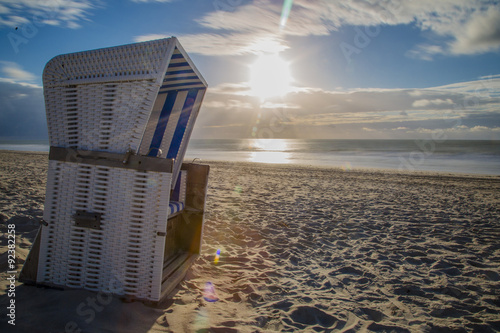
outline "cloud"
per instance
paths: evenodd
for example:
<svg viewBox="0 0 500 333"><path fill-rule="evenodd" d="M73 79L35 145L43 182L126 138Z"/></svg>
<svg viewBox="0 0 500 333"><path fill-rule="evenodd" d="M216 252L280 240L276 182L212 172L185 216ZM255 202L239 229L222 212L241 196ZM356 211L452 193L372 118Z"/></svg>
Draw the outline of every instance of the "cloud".
<svg viewBox="0 0 500 333"><path fill-rule="evenodd" d="M361 89L329 91L317 88L301 88L282 97L263 102L249 95L247 85L243 83L222 84L208 90L200 117L202 127L218 127L218 132L202 132L211 137L217 137L222 134L237 137L248 137L254 128L267 130L277 123L285 129L274 136L293 137L322 138L337 135L346 138L354 138L357 130L373 137L382 138L420 136L438 129L454 129L458 139L461 132L465 137L474 132L474 138L490 137L494 128L500 127L500 78L493 74L492 78L444 86L418 89ZM487 94L479 88L485 85L489 87ZM466 126L468 131L460 130L461 126ZM229 133L224 132L227 123ZM235 130L235 124L239 125L239 131Z"/></svg>
<svg viewBox="0 0 500 333"><path fill-rule="evenodd" d="M171 35L161 34L149 34L145 35L137 36L133 38L134 42L141 42L153 40L166 38L171 37Z"/></svg>
<svg viewBox="0 0 500 333"><path fill-rule="evenodd" d="M36 79L35 75L24 70L18 64L11 62L4 61L0 61L0 65L2 66L1 71L4 75L4 80L8 81L17 82L21 82L32 81Z"/></svg>
<svg viewBox="0 0 500 333"><path fill-rule="evenodd" d="M478 12L467 22L460 34L456 35L456 40L451 45L451 52L457 54L475 54L498 50L500 47L500 12L499 8L490 8L485 12Z"/></svg>
<svg viewBox="0 0 500 333"><path fill-rule="evenodd" d="M99 6L99 2L87 0L65 0L67 1L53 0L42 1L36 0L20 0L14 1L2 0L0 3L0 26L7 26L13 28L19 27L19 33L27 33L31 32L38 27L45 25L59 26L73 29L81 27L80 22L89 20L90 12Z"/></svg>
<svg viewBox="0 0 500 333"><path fill-rule="evenodd" d="M413 16L409 10L404 10L404 3L409 2L397 0L380 2L356 0L346 2L323 0L310 1L306 0L295 0L285 27L279 30L282 7L281 3L265 0L258 0L247 4L233 7L227 11L221 10L212 12L196 21L204 27L219 30L228 30L244 32L264 31L268 33L280 33L293 36L328 35L333 31L337 31L342 25L350 25L371 26L383 24L407 24L413 20Z"/></svg>
<svg viewBox="0 0 500 333"><path fill-rule="evenodd" d="M497 75L488 75L479 77L480 81L481 80L489 79L500 78L500 74L495 74Z"/></svg>
<svg viewBox="0 0 500 333"><path fill-rule="evenodd" d="M183 42L187 44L186 48L191 49L195 52L210 55L233 55L256 54L267 52L275 53L280 52L288 48L285 42L275 35L261 32L255 33L239 33L223 34L219 35L215 34L206 34L201 36L201 40L197 35L188 35L182 36Z"/></svg>
<svg viewBox="0 0 500 333"><path fill-rule="evenodd" d="M415 46L413 49L406 52L406 56L407 56L411 58L424 60L428 61L432 61L433 60L435 55L443 54L446 53L445 48L444 50L443 46L437 45L422 44Z"/></svg>
<svg viewBox="0 0 500 333"><path fill-rule="evenodd" d="M228 110L232 110L236 109L240 110L247 109L253 109L252 103L240 100L241 99L228 99L223 102L217 102L220 103L217 107L219 108L223 108ZM213 107L213 106L209 100L207 107Z"/></svg>
<svg viewBox="0 0 500 333"><path fill-rule="evenodd" d="M209 91L214 94L223 94L244 95L248 95L250 91L250 87L248 84L244 83L224 83L218 85L214 87L211 87Z"/></svg>
<svg viewBox="0 0 500 333"><path fill-rule="evenodd" d="M37 28L45 25L58 26L73 29L81 28L81 23L90 20L91 12L96 9L102 8L105 3L101 0L5 0L0 0L0 27L5 26L13 28L18 27L21 33L23 29L33 29L33 25ZM129 0L136 3L167 3L175 0Z"/></svg>
<svg viewBox="0 0 500 333"><path fill-rule="evenodd" d="M416 108L419 107L426 107L430 105L453 105L453 103L452 99L448 98L444 100L445 99L441 99L437 98L432 100L424 99L417 100L412 103L412 106Z"/></svg>
<svg viewBox="0 0 500 333"><path fill-rule="evenodd" d="M249 3L233 6L229 3L215 11L211 12L195 21L202 27L212 31L201 34L191 34L179 36L183 41L185 48L191 52L207 55L231 55L258 54L264 52L279 52L289 48L285 36L325 36L338 29L344 24L365 25L383 24L387 18L390 22L396 16L388 13L392 10L381 6L369 6L361 1L356 1L345 4L334 3L330 1L295 1L285 27L280 27L281 3L265 0L257 0ZM137 36L135 40L140 41L150 37L146 36ZM410 16L407 23L411 21Z"/></svg>
<svg viewBox="0 0 500 333"><path fill-rule="evenodd" d="M480 0L472 1L450 1L434 2L431 4L426 1L421 1L413 4L421 8L415 14L416 24L424 31L429 31L433 33L432 39L438 41L438 43L432 44L426 43L418 45L407 53L408 56L425 60L431 60L437 55L449 55L480 54L493 51L498 51L500 47L500 10L498 5L493 2ZM427 10L422 9L427 6Z"/></svg>
<svg viewBox="0 0 500 333"><path fill-rule="evenodd" d="M434 88L439 91L448 91L467 96L470 101L472 101L478 98L496 98L500 97L500 75L492 75L472 81L460 82L437 87Z"/></svg>
<svg viewBox="0 0 500 333"><path fill-rule="evenodd" d="M266 52L278 53L288 48L288 44L275 34L266 34L265 32L245 33L234 32L228 33L222 33L183 34L176 35L182 41L182 45L188 53L195 53L212 56L224 56L254 54L260 54ZM142 35L134 37L134 42L139 42L156 39L170 37L170 35L162 34L150 34L148 35Z"/></svg>
<svg viewBox="0 0 500 333"><path fill-rule="evenodd" d="M490 130L490 128L485 126L474 126L474 127L470 129L473 132L480 132ZM497 129L499 129L498 127Z"/></svg>
<svg viewBox="0 0 500 333"><path fill-rule="evenodd" d="M463 135L466 134L471 135L468 137L473 137L471 136L483 133L490 134L495 134L500 131L500 127L476 126L471 127L464 125L459 125L454 127L442 128L432 128L434 129L426 128L418 128L412 132L423 134L430 134L438 132L438 131L443 133L452 134L456 135L459 134Z"/></svg>
<svg viewBox="0 0 500 333"><path fill-rule="evenodd" d="M213 94L220 94L241 95L249 95L250 93L250 86L246 83L243 82L239 83L222 83L214 87L211 87L209 91Z"/></svg>
<svg viewBox="0 0 500 333"><path fill-rule="evenodd" d="M298 109L301 107L295 104L291 104L280 102L282 103L276 102L266 101L259 106L263 109Z"/></svg>
<svg viewBox="0 0 500 333"><path fill-rule="evenodd" d="M276 137L291 137L322 138L333 137L356 138L357 133L364 133L365 137L388 138L409 138L408 135L424 136L438 129L446 130L457 138L499 138L500 118L500 75L493 74L475 81L461 82L444 86L418 89L377 89L373 88L345 90L340 88L331 91L318 88L302 87L280 98L274 98L262 102L251 94L247 83L225 83L209 88L204 100L195 132L197 137L233 138L248 137L253 133L271 133ZM42 88L30 82L35 77L13 62L0 62L0 71L4 77L0 79L0 132L2 136L16 136L27 135L41 137L46 136L46 128Z"/></svg>
<svg viewBox="0 0 500 333"><path fill-rule="evenodd" d="M444 113L451 113L465 115L473 113L497 112L500 105L500 98L493 95L500 92L500 78L487 80L491 86L488 94L477 94L477 81L460 83L454 87L448 86L420 89L362 89L330 91L314 88L302 88L286 95L280 100L273 100L266 105L280 107L287 106L296 113L298 119L303 119L309 122L334 121L338 123L342 122L359 120L360 117L371 118L373 122L385 121L390 118L394 120L405 120L442 117ZM265 106L249 96L246 84L223 84L209 89L213 100L225 101L234 98L253 100L254 107L261 107ZM475 89L473 94L467 89Z"/></svg>
<svg viewBox="0 0 500 333"><path fill-rule="evenodd" d="M433 0L399 0L371 1L362 0L340 1L318 0L314 1L304 0L295 0L285 27L280 27L282 6L280 2L265 0L256 0L251 2L237 3L225 2L214 11L210 12L196 20L199 26L205 29L205 33L182 35L183 43L187 43L190 52L208 55L232 55L255 54L266 52L278 52L288 48L287 36L326 36L346 26L363 26L375 28L386 25L412 25L424 32L431 32L432 42L418 44L406 54L410 57L427 60L432 60L436 55L447 54L476 54L498 50L500 46L500 11L496 3L486 0L443 0L437 2ZM135 40L143 40L145 36L138 36Z"/></svg>

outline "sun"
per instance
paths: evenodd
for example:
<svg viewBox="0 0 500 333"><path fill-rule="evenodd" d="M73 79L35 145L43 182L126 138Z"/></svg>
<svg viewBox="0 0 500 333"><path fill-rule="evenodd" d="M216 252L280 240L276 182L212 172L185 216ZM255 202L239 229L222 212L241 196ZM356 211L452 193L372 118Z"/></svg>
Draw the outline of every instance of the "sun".
<svg viewBox="0 0 500 333"><path fill-rule="evenodd" d="M260 55L254 63L250 65L250 83L251 94L263 100L271 97L282 96L291 91L291 85L293 81L290 71L289 63L281 58L276 52L275 54L268 54Z"/></svg>

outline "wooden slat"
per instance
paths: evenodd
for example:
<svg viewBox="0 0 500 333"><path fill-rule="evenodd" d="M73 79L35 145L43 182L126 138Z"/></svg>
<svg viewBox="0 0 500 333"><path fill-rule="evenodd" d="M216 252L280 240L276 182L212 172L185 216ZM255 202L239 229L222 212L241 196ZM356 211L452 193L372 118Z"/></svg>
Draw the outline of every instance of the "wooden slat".
<svg viewBox="0 0 500 333"><path fill-rule="evenodd" d="M205 165L189 163L184 163L182 166L182 170L187 170L188 174L187 179L186 206L197 209L204 212L209 170L209 166Z"/></svg>
<svg viewBox="0 0 500 333"><path fill-rule="evenodd" d="M179 267L183 264L183 262L191 255L187 252L182 252L178 254L168 262L164 264L164 267L162 275L162 283Z"/></svg>
<svg viewBox="0 0 500 333"><path fill-rule="evenodd" d="M131 169L141 171L150 171L171 173L173 169L173 165L174 161L171 159L159 158L147 156L136 155L131 153L123 154L98 151L90 151L59 147L50 146L49 160L53 160L65 162L70 162L82 164L105 166L109 167Z"/></svg>
<svg viewBox="0 0 500 333"><path fill-rule="evenodd" d="M29 284L36 284L38 267L40 246L40 242L42 227L40 227L38 231L34 241L31 249L27 257L19 276L19 281Z"/></svg>
<svg viewBox="0 0 500 333"><path fill-rule="evenodd" d="M164 269L163 276L163 280L161 288L162 292L161 295L160 300L162 300L171 293L174 289L184 278L188 270L194 261L198 256L187 252L180 255L177 259Z"/></svg>

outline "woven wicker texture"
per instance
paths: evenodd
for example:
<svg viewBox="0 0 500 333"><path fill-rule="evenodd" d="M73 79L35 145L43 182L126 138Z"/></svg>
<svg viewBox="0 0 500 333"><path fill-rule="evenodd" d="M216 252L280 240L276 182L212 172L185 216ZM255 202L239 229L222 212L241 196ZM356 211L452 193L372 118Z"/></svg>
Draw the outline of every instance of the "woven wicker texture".
<svg viewBox="0 0 500 333"><path fill-rule="evenodd" d="M174 39L161 39L142 43L138 43L114 47L61 55L52 59L45 67L43 79L44 87L62 86L101 82L113 82L139 80L149 79L150 80L156 80L158 75L163 76L165 62L169 60L165 58L169 44Z"/></svg>
<svg viewBox="0 0 500 333"><path fill-rule="evenodd" d="M56 56L46 65L43 76L50 146L123 153L130 149L135 153L154 156L173 158L181 163L186 149L185 134L190 134L206 89L206 83L175 37L159 40ZM173 175L176 180L178 170Z"/></svg>
<svg viewBox="0 0 500 333"><path fill-rule="evenodd" d="M54 146L115 152L124 152L131 148L136 153L160 85L160 78L164 76L165 67L169 56L167 52L171 39L161 40L57 56L46 65L43 76L50 145Z"/></svg>
<svg viewBox="0 0 500 333"><path fill-rule="evenodd" d="M47 195L45 203L44 219L49 222L49 226L42 229L40 257L37 282L118 293L144 299L158 300L160 295L159 281L161 281L163 262L164 237L157 236L157 232L165 232L169 206L164 203L169 202L171 173L143 172L127 169L122 169L62 162L50 161L47 188ZM75 226L74 217L78 210L101 213L100 230ZM116 281L112 287L108 282L112 280Z"/></svg>
<svg viewBox="0 0 500 333"><path fill-rule="evenodd" d="M53 146L122 153L130 149L137 151L142 139L143 129L149 118L151 106L156 96L157 88L153 81L142 80L132 82L92 84L45 89L48 127L50 144ZM131 98L135 96L141 96L141 98Z"/></svg>
<svg viewBox="0 0 500 333"><path fill-rule="evenodd" d="M46 65L43 77L50 145L87 151L104 151L124 154L128 151L138 154L174 160L173 172L149 172L107 166L78 163L74 160L60 161L51 160L49 165L44 216L49 225L42 228L37 282L107 292L155 301L160 300L166 229L168 216L183 209L186 195L186 173L182 172L175 201L170 204L170 190L175 187L184 155L206 88L206 83L176 39L169 38L160 40L57 56Z"/></svg>

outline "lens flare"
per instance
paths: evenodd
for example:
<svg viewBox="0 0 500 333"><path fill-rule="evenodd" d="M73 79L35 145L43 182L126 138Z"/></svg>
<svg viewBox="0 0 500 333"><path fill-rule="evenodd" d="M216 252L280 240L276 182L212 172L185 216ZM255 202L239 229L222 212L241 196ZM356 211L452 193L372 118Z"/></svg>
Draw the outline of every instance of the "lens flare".
<svg viewBox="0 0 500 333"><path fill-rule="evenodd" d="M203 293L203 298L208 302L215 302L219 300L219 299L216 293L214 285L210 282L206 282Z"/></svg>
<svg viewBox="0 0 500 333"><path fill-rule="evenodd" d="M280 29L283 29L286 25L287 20L291 11L292 6L293 4L293 0L284 0L281 16L280 23Z"/></svg>
<svg viewBox="0 0 500 333"><path fill-rule="evenodd" d="M352 168L350 162L345 162L347 163L344 163L341 167L343 171L350 171Z"/></svg>
<svg viewBox="0 0 500 333"><path fill-rule="evenodd" d="M221 251L219 248L216 252L216 254L214 260L214 264L217 264L219 261Z"/></svg>
<svg viewBox="0 0 500 333"><path fill-rule="evenodd" d="M194 329L193 331L198 332L203 332L208 331L208 327L210 327L209 322L209 315L207 311L204 307L202 307L196 312L196 316L193 323Z"/></svg>

